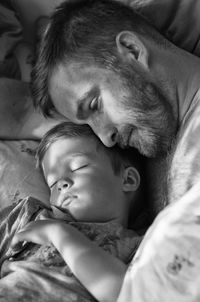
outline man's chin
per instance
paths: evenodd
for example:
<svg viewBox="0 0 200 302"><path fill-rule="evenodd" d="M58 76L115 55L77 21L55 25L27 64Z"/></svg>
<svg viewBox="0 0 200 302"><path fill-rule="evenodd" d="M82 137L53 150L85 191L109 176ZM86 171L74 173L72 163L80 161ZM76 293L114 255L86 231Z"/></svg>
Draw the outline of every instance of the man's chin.
<svg viewBox="0 0 200 302"><path fill-rule="evenodd" d="M167 152L166 150L159 150L161 149L154 146L144 145L146 146L140 145L140 148L138 148L138 151L143 155L149 158L163 157L164 156L168 153Z"/></svg>
<svg viewBox="0 0 200 302"><path fill-rule="evenodd" d="M151 146L147 144L140 144L134 145L134 144L130 147L132 147L136 148L139 152L141 154L145 156L145 157L154 158L158 156L159 156L160 152L158 152L158 149L154 147L156 146Z"/></svg>
<svg viewBox="0 0 200 302"><path fill-rule="evenodd" d="M129 142L129 146L132 147L136 148L139 152L141 154L147 157L152 158L161 157L165 157L168 153L171 145L170 141L165 139L166 140L161 139L147 140L142 139L139 141L135 141Z"/></svg>

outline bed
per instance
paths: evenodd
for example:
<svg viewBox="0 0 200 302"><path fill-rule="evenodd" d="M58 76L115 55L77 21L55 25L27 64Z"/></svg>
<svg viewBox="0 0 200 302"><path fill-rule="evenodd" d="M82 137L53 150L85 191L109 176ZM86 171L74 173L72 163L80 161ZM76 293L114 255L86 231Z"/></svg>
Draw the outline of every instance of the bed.
<svg viewBox="0 0 200 302"><path fill-rule="evenodd" d="M137 302L156 301L196 301L200 301L194 281L200 267L196 265L195 275L189 278L192 271L186 270L183 282L174 283L176 267L185 265L189 259L176 257L170 261L163 252L159 259L157 251L161 245L164 250L170 247L173 240L173 236L163 246L162 233L171 232L170 225L179 225L188 222L184 218L187 211L199 213L198 202L200 192L196 186L176 204L176 209L173 205L158 216L149 230L145 239L140 247L127 272L118 302L137 301ZM0 99L12 97L12 93L22 95L24 87L30 80L30 74L32 62L37 41L37 36L35 32L35 25L41 16L47 16L62 0L2 0L0 6ZM34 157L38 142L29 140L4 140L0 140L0 209L12 204L18 202L27 196L31 196L47 204L49 192L40 171L35 165ZM151 22L167 37L177 45L200 57L200 5L199 0L124 0ZM170 277L166 274L163 279L159 277L163 270L164 261L168 261L167 267L172 271ZM197 235L192 242L196 249L197 259L200 248ZM171 247L177 251L181 249L177 240L177 245ZM179 229L177 228L177 233L172 229L174 237L178 236ZM159 208L159 204L150 206ZM173 211L180 215L172 215ZM198 227L195 234L200 233ZM189 287L185 286L189 279ZM179 288L174 289L174 284ZM167 294L163 292L168 289Z"/></svg>

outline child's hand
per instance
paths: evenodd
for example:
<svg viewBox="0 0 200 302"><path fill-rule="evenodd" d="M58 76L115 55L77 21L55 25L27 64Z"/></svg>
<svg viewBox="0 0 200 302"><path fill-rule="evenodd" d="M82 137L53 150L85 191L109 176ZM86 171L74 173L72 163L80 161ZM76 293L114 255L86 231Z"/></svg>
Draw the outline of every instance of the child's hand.
<svg viewBox="0 0 200 302"><path fill-rule="evenodd" d="M31 242L42 245L44 244L48 244L52 242L53 238L57 238L54 236L59 236L59 231L61 228L63 224L59 221L58 221L51 219L46 219L44 220L40 220L29 223L27 226L15 234L11 243L12 246L16 245L18 242L25 241Z"/></svg>

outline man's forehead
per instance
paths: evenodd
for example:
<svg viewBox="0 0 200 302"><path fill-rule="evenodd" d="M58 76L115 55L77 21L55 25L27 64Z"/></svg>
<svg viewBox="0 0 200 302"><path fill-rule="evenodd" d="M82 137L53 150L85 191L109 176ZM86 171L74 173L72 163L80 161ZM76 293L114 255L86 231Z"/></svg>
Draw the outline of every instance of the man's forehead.
<svg viewBox="0 0 200 302"><path fill-rule="evenodd" d="M102 67L98 66L93 62L87 61L89 62L71 61L67 63L63 62L57 65L53 70L51 74L50 80L54 82L58 81L58 79L67 82L72 85L75 83L85 82L90 81L100 81L104 79L106 74L110 72L106 69Z"/></svg>
<svg viewBox="0 0 200 302"><path fill-rule="evenodd" d="M65 87L67 81L67 84L73 84L73 83L75 80L76 79L74 69L71 65L61 64L59 64L53 68L49 77L49 89L50 93L55 87Z"/></svg>
<svg viewBox="0 0 200 302"><path fill-rule="evenodd" d="M75 71L64 67L65 66L60 66L55 69L52 73L50 78L49 79L49 93L53 103L54 103L55 107L59 106L59 105L63 104L68 107L72 107L81 99L90 91L93 84L91 82L83 80L81 81L77 71L77 73L73 72Z"/></svg>
<svg viewBox="0 0 200 302"><path fill-rule="evenodd" d="M53 71L49 80L49 93L53 103L59 113L60 113L73 121L77 118L78 111L78 107L84 106L85 101L86 101L93 96L94 98L99 92L99 81L94 79L93 75L89 77L90 72L88 70L88 76L81 76L82 72L78 67L81 64L76 63L76 65L68 64L70 65L62 64L58 65Z"/></svg>
<svg viewBox="0 0 200 302"><path fill-rule="evenodd" d="M91 74L91 70L90 70L86 68L84 73L82 67L78 68L78 64L77 66L68 65L64 65L60 64L59 66L54 69L49 79L49 91L50 95L53 95L55 91L56 92L60 92L63 90L69 94L72 94L73 99L74 98L82 98L83 95L90 90L93 85L94 78Z"/></svg>

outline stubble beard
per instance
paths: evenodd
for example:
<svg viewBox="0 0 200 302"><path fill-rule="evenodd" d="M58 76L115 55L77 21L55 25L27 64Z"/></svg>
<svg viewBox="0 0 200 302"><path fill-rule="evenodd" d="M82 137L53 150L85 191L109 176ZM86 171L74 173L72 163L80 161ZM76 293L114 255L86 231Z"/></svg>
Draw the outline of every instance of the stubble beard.
<svg viewBox="0 0 200 302"><path fill-rule="evenodd" d="M124 137L127 137L129 132L129 140L125 147L135 147L139 152L147 157L153 157L164 156L169 152L176 133L176 123L170 103L162 93L159 88L152 83L145 81L139 74L130 76L130 70L124 74L123 72L124 81L123 82L125 91L123 100L120 104L120 110L124 112L126 119L125 118L126 123L120 126L119 133L119 145L124 145Z"/></svg>

